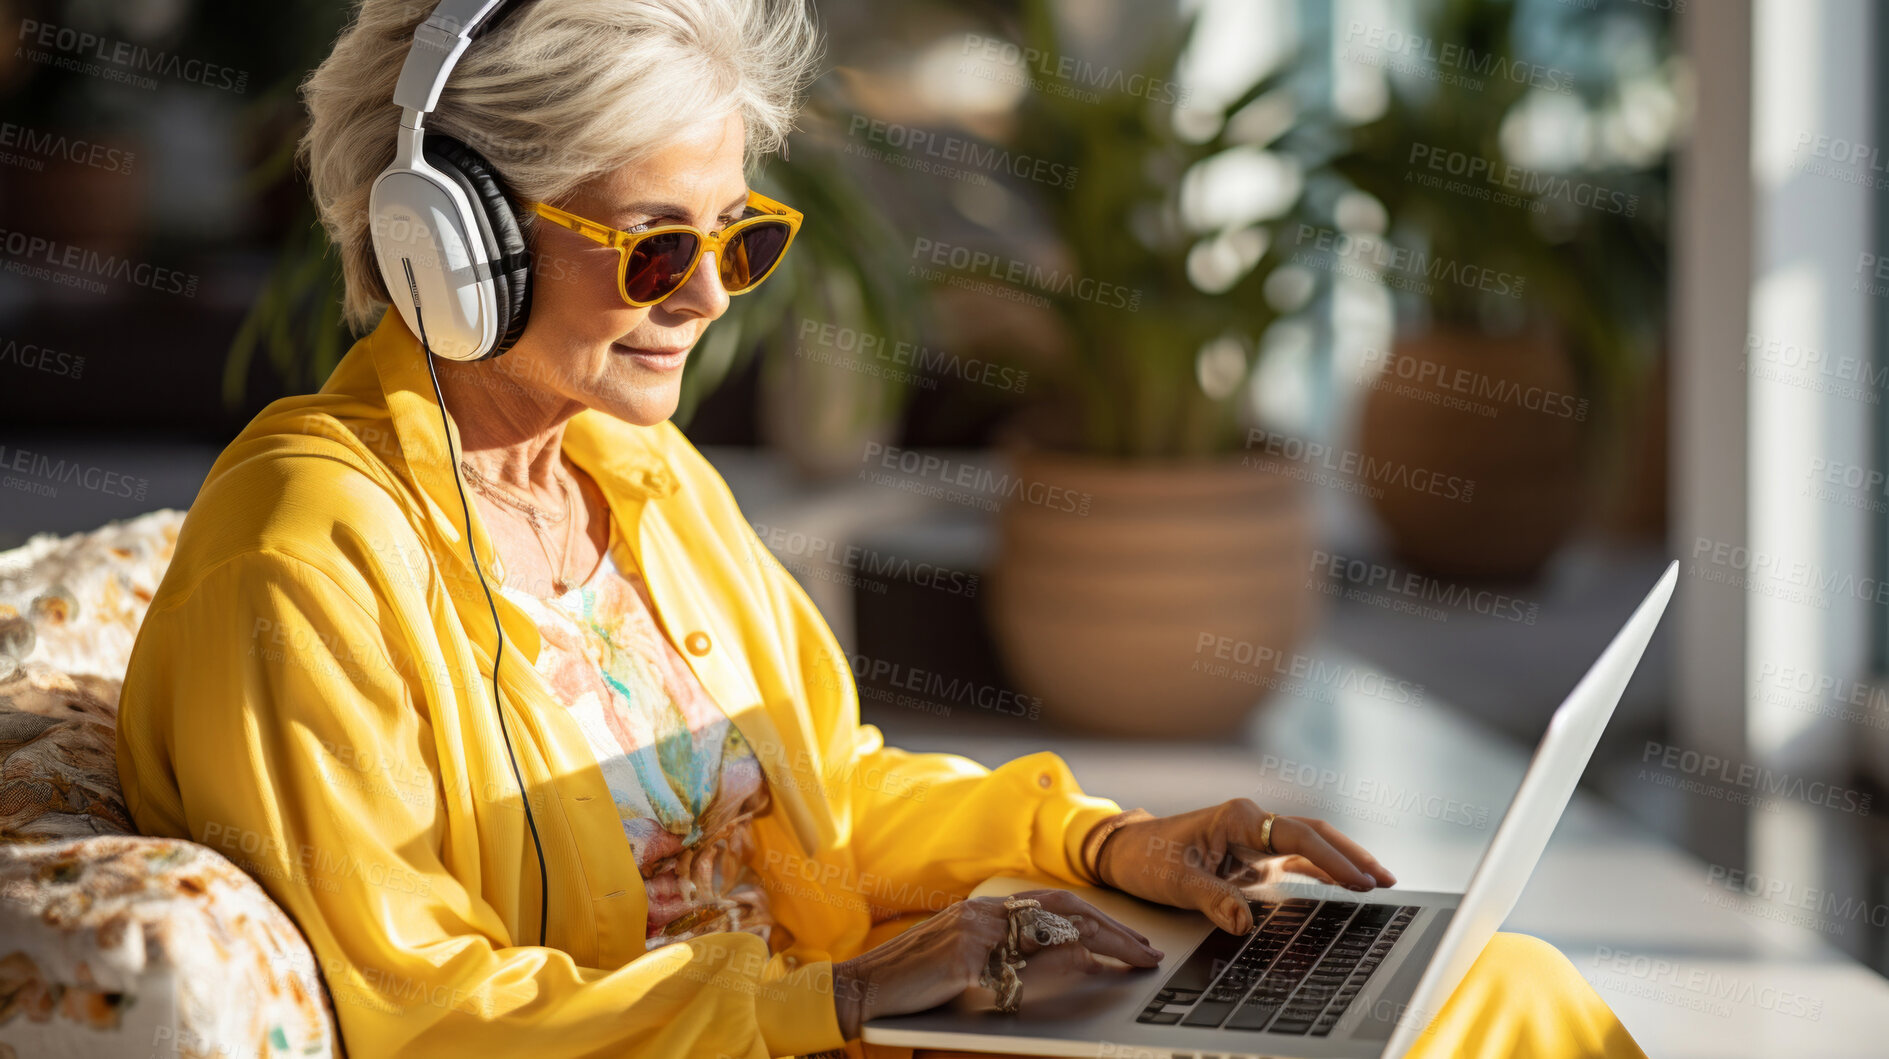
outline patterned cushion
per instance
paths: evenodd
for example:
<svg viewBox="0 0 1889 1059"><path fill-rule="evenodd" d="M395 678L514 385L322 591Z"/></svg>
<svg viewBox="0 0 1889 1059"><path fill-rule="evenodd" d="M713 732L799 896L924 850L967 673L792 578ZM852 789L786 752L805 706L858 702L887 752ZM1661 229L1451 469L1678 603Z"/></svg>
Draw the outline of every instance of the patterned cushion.
<svg viewBox="0 0 1889 1059"><path fill-rule="evenodd" d="M37 535L20 547L0 554L0 629L20 618L31 624L29 657L66 673L102 677L115 683L122 679L138 627L171 558L184 512L166 509L70 536ZM0 632L0 681L14 674L8 663L5 632Z"/></svg>
<svg viewBox="0 0 1889 1059"><path fill-rule="evenodd" d="M209 848L182 840L101 834L62 843L0 846L0 936L10 940L0 953L0 1050L9 1044L22 1056L326 1056L332 1054L334 1037L313 957L294 924L246 874Z"/></svg>
<svg viewBox="0 0 1889 1059"><path fill-rule="evenodd" d="M0 685L0 842L41 842L103 834L129 835L136 832L124 803L115 765L113 724L118 683L95 677L74 678L37 662L28 662L21 676Z"/></svg>
<svg viewBox="0 0 1889 1059"><path fill-rule="evenodd" d="M137 629L173 551L182 512L161 511L86 534L39 537L0 557L0 1056L329 1056L337 1050L333 1019L311 952L297 928L254 880L209 848L181 840L136 836L116 774L114 730L120 682Z"/></svg>

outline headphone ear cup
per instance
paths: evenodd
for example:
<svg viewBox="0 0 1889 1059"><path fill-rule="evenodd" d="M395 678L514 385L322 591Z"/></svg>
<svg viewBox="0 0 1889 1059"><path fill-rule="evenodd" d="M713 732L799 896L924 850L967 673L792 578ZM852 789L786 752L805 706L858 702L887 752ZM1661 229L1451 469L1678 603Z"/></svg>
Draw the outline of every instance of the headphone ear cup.
<svg viewBox="0 0 1889 1059"><path fill-rule="evenodd" d="M530 255L522 224L509 192L491 165L474 149L455 138L437 133L426 133L422 151L426 161L463 187L470 201L489 255L493 260L492 279L498 312L496 345L480 359L494 358L512 347L524 331L530 308Z"/></svg>

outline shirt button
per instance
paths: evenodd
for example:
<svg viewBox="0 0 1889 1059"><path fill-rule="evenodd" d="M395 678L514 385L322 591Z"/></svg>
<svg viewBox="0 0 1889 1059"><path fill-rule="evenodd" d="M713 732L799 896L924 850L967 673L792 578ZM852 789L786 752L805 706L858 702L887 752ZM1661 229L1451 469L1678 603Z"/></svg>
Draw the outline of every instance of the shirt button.
<svg viewBox="0 0 1889 1059"><path fill-rule="evenodd" d="M684 641L686 649L693 655L702 656L709 652L711 645L710 639L706 633L700 631L696 631L688 634Z"/></svg>
<svg viewBox="0 0 1889 1059"><path fill-rule="evenodd" d="M1052 785L1052 778L1050 774L1046 772L1039 775L1038 779L1039 787L1048 788Z"/></svg>

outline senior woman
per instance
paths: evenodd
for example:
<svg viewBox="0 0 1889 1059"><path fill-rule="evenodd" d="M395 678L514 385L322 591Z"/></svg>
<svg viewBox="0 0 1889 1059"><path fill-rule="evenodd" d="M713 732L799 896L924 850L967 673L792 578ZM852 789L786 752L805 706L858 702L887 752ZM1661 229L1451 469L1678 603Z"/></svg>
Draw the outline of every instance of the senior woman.
<svg viewBox="0 0 1889 1059"><path fill-rule="evenodd" d="M427 126L483 149L530 244L529 323L501 359L435 363L389 301L367 230L368 187L395 152L395 79L431 0L367 0L304 89L313 120L302 149L325 224L342 256L348 320L365 331L320 392L270 404L221 455L202 487L142 628L123 688L118 753L127 801L143 832L204 840L244 866L300 925L319 961L345 1043L355 1055L741 1056L902 1054L857 1041L864 1019L928 1008L976 985L1009 920L999 900L965 896L998 873L1103 886L1202 911L1225 930L1250 929L1248 905L1219 867L1234 844L1268 852L1246 874L1302 873L1364 891L1396 881L1370 854L1322 821L1269 815L1245 799L1160 819L1081 792L1063 761L1044 751L989 770L958 756L900 752L861 722L846 656L796 583L759 543L717 474L670 422L687 353L737 294L775 264L728 228L753 215L745 167L780 145L816 55L816 34L800 0L556 0L524 4L464 51ZM1640 1054L1604 1006L1552 948L1504 934L1489 946L1423 1046L1425 1054ZM1148 940L1053 886L1030 893L1077 928L1076 939L1024 947L1030 977L1156 965ZM631 275L636 235L665 224L698 228L672 273Z"/></svg>

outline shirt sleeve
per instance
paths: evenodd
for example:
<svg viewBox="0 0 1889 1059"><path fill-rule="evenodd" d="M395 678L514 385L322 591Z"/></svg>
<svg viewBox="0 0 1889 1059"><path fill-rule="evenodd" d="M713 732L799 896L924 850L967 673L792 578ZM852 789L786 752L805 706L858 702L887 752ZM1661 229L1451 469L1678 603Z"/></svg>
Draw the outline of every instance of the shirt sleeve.
<svg viewBox="0 0 1889 1059"><path fill-rule="evenodd" d="M323 972L349 1050L362 1055L739 1056L745 1059L819 1051L842 1044L832 999L830 962L809 962L792 969L752 933L719 933L664 946L612 970L581 966L567 952L515 940L478 884L481 859L450 839L449 794L440 780L435 727L421 701L394 614L378 614L326 574L292 557L260 552L224 561L174 604L151 610L143 623L123 686L117 754L127 802L141 831L203 842L250 872L302 929Z"/></svg>
<svg viewBox="0 0 1889 1059"><path fill-rule="evenodd" d="M992 875L1045 876L1068 883L1100 885L1080 862L1080 847L1091 827L1121 810L1115 801L1085 794L1060 756L1046 750L1014 759L991 770L963 756L945 753L913 753L885 745L877 727L861 724L847 777L851 800L851 854L861 873L906 883L919 892L965 893Z"/></svg>
<svg viewBox="0 0 1889 1059"><path fill-rule="evenodd" d="M992 875L1044 876L1068 883L1100 885L1081 863L1080 847L1093 825L1122 810L1114 801L1084 793L1063 759L1048 751L1026 755L990 769L964 756L946 753L914 753L885 745L879 728L859 721L857 692L847 658L806 592L771 554L766 563L779 621L793 641L805 697L826 750L823 778L843 824L849 855L858 873L888 881L885 893L964 894ZM766 554L764 545L755 537L750 546ZM936 911L915 906L894 911Z"/></svg>

